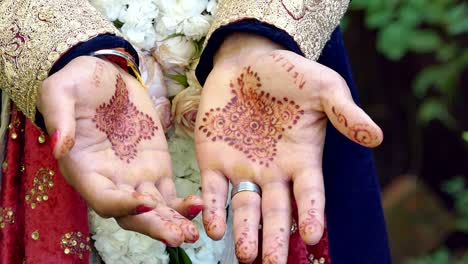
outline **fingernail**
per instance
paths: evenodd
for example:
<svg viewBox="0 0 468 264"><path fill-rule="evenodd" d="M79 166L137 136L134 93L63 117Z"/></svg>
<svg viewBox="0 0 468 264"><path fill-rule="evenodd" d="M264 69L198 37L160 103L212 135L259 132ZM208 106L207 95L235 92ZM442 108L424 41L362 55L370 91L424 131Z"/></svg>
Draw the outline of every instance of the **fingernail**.
<svg viewBox="0 0 468 264"><path fill-rule="evenodd" d="M59 139L60 134L58 130L55 130L52 135L51 137L51 141L52 149L55 149L55 147Z"/></svg>
<svg viewBox="0 0 468 264"><path fill-rule="evenodd" d="M203 209L203 205L192 205L194 206L190 206L187 210L187 217L191 219L192 219L198 215Z"/></svg>
<svg viewBox="0 0 468 264"><path fill-rule="evenodd" d="M145 213L153 210L153 208L143 205L140 205L135 208L135 214L137 215Z"/></svg>

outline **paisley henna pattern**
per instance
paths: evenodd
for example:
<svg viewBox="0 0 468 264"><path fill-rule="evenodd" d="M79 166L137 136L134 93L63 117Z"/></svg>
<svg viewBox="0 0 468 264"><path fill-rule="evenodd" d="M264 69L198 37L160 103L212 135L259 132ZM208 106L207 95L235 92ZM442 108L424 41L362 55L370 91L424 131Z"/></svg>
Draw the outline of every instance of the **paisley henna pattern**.
<svg viewBox="0 0 468 264"><path fill-rule="evenodd" d="M241 237L236 241L235 246L235 253L239 261L239 262L244 263L250 262L253 257L252 255L256 253L256 250L258 246L255 240L248 240L249 233L249 229L245 227L245 231L241 232Z"/></svg>
<svg viewBox="0 0 468 264"><path fill-rule="evenodd" d="M337 111L335 107L332 107L332 111L335 116L336 117L338 122L342 124L347 128L348 128L348 135L355 141L363 145L371 145L377 138L378 137L374 136L369 125L368 124L364 124L358 123L359 124L349 125L347 118L341 113L342 112Z"/></svg>
<svg viewBox="0 0 468 264"><path fill-rule="evenodd" d="M321 224L318 221L316 217L317 211L316 209L312 208L307 211L307 215L300 223L299 228L301 236L306 237L317 232L321 230L322 228ZM311 204L313 208L316 200L311 200Z"/></svg>
<svg viewBox="0 0 468 264"><path fill-rule="evenodd" d="M150 116L139 111L133 103L129 99L129 94L125 83L120 74L117 75L116 89L115 93L109 102L101 105L96 109L96 114L93 119L96 124L96 128L105 133L112 145L112 148L117 157L128 163L137 156L137 145L143 140L148 140L152 138L158 128L153 120Z"/></svg>
<svg viewBox="0 0 468 264"><path fill-rule="evenodd" d="M262 263L265 264L276 264L280 261L279 256L281 253L281 248L288 244L287 243L283 238L277 237L276 236L273 246L264 254Z"/></svg>
<svg viewBox="0 0 468 264"><path fill-rule="evenodd" d="M219 141L223 141L237 150L242 152L253 162L257 162L261 165L268 167L270 162L273 161L277 153L277 144L282 138L285 131L291 129L299 120L304 111L293 101L286 98L275 98L268 93L260 90L262 86L261 80L257 73L252 70L250 66L245 68L242 74L235 80L230 82L230 86L233 96L228 104L223 108L211 109L205 113L202 119L202 124L198 128L208 138L214 142Z"/></svg>

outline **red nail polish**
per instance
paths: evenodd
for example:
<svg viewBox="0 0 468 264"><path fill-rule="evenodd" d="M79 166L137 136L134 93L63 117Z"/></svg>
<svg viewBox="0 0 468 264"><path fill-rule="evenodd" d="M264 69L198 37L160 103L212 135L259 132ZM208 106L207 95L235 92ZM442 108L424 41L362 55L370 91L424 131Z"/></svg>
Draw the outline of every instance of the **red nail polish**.
<svg viewBox="0 0 468 264"><path fill-rule="evenodd" d="M135 214L137 215L145 213L153 210L153 208L143 205L140 205L135 208Z"/></svg>
<svg viewBox="0 0 468 264"><path fill-rule="evenodd" d="M195 206L190 206L187 210L187 217L191 219L197 216L203 209L203 205L193 205Z"/></svg>
<svg viewBox="0 0 468 264"><path fill-rule="evenodd" d="M55 130L52 135L51 138L51 144L53 149L54 149L59 139L60 134L58 130Z"/></svg>

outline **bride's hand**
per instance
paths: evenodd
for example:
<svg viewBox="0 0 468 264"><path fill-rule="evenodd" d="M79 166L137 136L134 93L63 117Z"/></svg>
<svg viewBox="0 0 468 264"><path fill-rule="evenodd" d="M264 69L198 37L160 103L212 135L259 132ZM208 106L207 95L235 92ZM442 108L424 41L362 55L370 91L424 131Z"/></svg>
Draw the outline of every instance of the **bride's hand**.
<svg viewBox="0 0 468 264"><path fill-rule="evenodd" d="M343 134L355 142L368 147L375 147L381 143L383 136L379 127L353 101L345 81L333 70L288 51L263 38L239 33L226 40L216 56L214 67L208 78L204 87L196 124L196 152L202 174L203 199L205 206L203 212L204 225L208 235L214 239L220 239L225 232L226 218L225 202L228 194L228 179L234 186L241 181L250 181L259 185L262 191L262 197L253 192L241 192L232 197L232 207L234 214L234 237L237 256L240 262L251 263L258 254L258 229L261 221L263 234L263 263L286 263L292 219L291 212L290 187L291 181L299 213L299 228L302 239L309 245L316 244L322 236L324 228L324 211L325 201L322 168L322 156L326 126L328 120Z"/></svg>
<svg viewBox="0 0 468 264"><path fill-rule="evenodd" d="M110 62L92 57L78 57L61 70L44 81L39 93L37 108L42 114L53 143L53 152L59 163L60 169L67 182L72 185L98 214L104 217L114 217L123 228L143 233L156 239L163 240L172 247L183 242L192 242L198 239L198 231L193 223L181 215L193 215L201 210L202 200L197 197L189 197L184 200L176 197L175 188L172 178L171 163L163 130L152 103L143 87L129 74Z"/></svg>

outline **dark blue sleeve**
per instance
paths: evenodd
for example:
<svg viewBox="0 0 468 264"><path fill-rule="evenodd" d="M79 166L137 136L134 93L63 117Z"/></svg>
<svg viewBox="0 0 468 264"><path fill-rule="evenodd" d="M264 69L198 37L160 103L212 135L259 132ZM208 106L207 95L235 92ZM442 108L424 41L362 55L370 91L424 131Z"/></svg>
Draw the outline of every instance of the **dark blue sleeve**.
<svg viewBox="0 0 468 264"><path fill-rule="evenodd" d="M391 264L391 260L384 217L381 202L379 185L373 157L373 153L370 149L357 145L338 132L332 125L328 123L323 158L323 167L326 195L326 212L330 254L333 264ZM198 79L203 85L213 66L213 56L226 36L233 32L250 32L264 36L292 51L302 55L297 44L286 32L279 30L272 26L253 20L239 22L222 27L213 33L202 56L196 72ZM358 102L357 90L354 83L340 30L336 29L323 50L318 62L338 72L346 81L351 91L354 100Z"/></svg>
<svg viewBox="0 0 468 264"><path fill-rule="evenodd" d="M76 58L80 56L88 55L92 52L103 49L107 49L122 48L132 55L138 66L139 62L139 58L136 51L129 42L122 38L114 35L108 34L104 34L106 35L101 35L73 47L66 52L53 66L49 72L49 76L55 73L61 69L71 61ZM36 124L40 127L45 131L45 123L43 118L41 114L37 110L35 120L36 118Z"/></svg>
<svg viewBox="0 0 468 264"><path fill-rule="evenodd" d="M229 34L234 32L253 33L263 36L281 45L287 49L302 55L303 54L299 46L290 35L286 32L277 28L272 25L252 19L248 19L237 22L221 27L214 32L210 38L208 43L201 55L199 64L196 69L196 75L199 82L203 86L207 78L213 67L213 59L216 52L224 40Z"/></svg>

